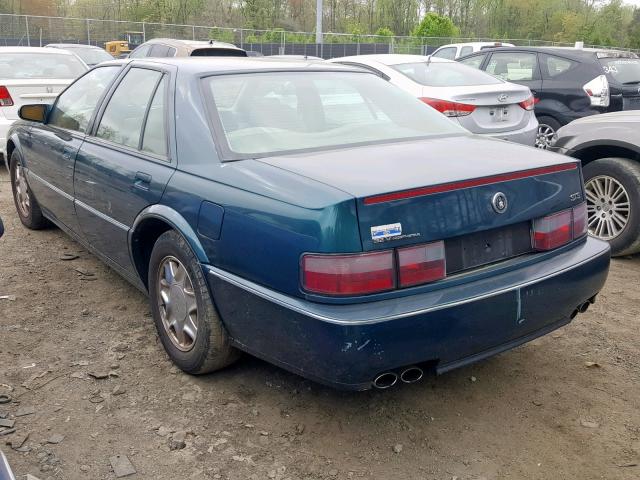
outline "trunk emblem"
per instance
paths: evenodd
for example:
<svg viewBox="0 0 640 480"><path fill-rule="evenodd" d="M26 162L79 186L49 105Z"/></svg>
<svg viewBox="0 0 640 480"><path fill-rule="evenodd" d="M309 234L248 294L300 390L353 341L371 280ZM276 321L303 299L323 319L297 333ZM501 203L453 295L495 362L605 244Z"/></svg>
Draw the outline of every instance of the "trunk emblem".
<svg viewBox="0 0 640 480"><path fill-rule="evenodd" d="M46 87L46 92L49 93L53 93L53 87L49 86Z"/></svg>
<svg viewBox="0 0 640 480"><path fill-rule="evenodd" d="M508 94L504 93L502 94L500 94L497 98L499 102L506 102L508 100L509 96Z"/></svg>
<svg viewBox="0 0 640 480"><path fill-rule="evenodd" d="M493 208L496 213L501 214L507 210L508 206L508 201L506 195L501 192L497 192L493 197L491 203Z"/></svg>

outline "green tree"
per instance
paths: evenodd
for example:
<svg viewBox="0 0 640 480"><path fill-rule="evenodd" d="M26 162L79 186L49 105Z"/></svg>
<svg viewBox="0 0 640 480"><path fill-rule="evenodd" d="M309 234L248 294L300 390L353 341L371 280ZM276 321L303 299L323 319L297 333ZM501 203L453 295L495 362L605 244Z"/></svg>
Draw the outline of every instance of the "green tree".
<svg viewBox="0 0 640 480"><path fill-rule="evenodd" d="M459 35L459 29L454 24L449 17L448 17L431 12L430 11L413 31L413 36L420 38L427 37L455 37Z"/></svg>

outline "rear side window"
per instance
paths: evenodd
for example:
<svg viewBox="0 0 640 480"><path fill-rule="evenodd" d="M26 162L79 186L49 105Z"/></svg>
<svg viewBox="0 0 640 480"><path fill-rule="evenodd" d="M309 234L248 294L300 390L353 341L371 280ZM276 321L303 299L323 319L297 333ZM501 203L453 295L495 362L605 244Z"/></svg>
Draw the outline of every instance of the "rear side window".
<svg viewBox="0 0 640 480"><path fill-rule="evenodd" d="M473 68L479 69L482 63L486 57L486 54L480 54L482 55L478 55L464 59L459 61L460 64L466 65Z"/></svg>
<svg viewBox="0 0 640 480"><path fill-rule="evenodd" d="M632 58L600 58L599 60L607 76L624 85L628 85L640 83L640 59Z"/></svg>
<svg viewBox="0 0 640 480"><path fill-rule="evenodd" d="M168 52L170 47L160 44L156 44L151 47L151 48L150 52L148 56L151 57L167 57Z"/></svg>
<svg viewBox="0 0 640 480"><path fill-rule="evenodd" d="M85 132L89 122L100 99L106 89L120 70L120 66L106 66L93 69L70 86L59 96L49 115L47 124L70 130Z"/></svg>
<svg viewBox="0 0 640 480"><path fill-rule="evenodd" d="M110 99L104 112L96 133L97 137L122 145L137 149L139 147L141 134L149 105L162 75L163 74L157 71L139 68L132 68L120 83Z"/></svg>
<svg viewBox="0 0 640 480"><path fill-rule="evenodd" d="M489 85L502 83L498 79L482 71L473 69L463 64L452 62L433 62L429 63L425 61L397 65L393 65L392 68L408 77L412 80L422 85L436 87L449 87L475 85Z"/></svg>
<svg viewBox="0 0 640 480"><path fill-rule="evenodd" d="M461 48L460 56L465 56L470 54L473 53L473 47L471 46L465 46Z"/></svg>
<svg viewBox="0 0 640 480"><path fill-rule="evenodd" d="M433 54L433 56L446 59L455 60L457 51L456 47L448 47L439 50Z"/></svg>
<svg viewBox="0 0 640 480"><path fill-rule="evenodd" d="M486 71L491 74L507 81L530 81L536 79L537 57L535 53L519 52L510 53L504 52L493 53L487 66Z"/></svg>
<svg viewBox="0 0 640 480"><path fill-rule="evenodd" d="M549 78L553 78L567 72L571 70L579 64L574 61L565 58L554 56L548 55L544 55L544 60L542 63L544 67L543 69L546 73Z"/></svg>
<svg viewBox="0 0 640 480"><path fill-rule="evenodd" d="M144 129L141 150L160 156L167 156L167 149L165 115L165 105L167 76L165 75L160 82L155 93L149 109Z"/></svg>

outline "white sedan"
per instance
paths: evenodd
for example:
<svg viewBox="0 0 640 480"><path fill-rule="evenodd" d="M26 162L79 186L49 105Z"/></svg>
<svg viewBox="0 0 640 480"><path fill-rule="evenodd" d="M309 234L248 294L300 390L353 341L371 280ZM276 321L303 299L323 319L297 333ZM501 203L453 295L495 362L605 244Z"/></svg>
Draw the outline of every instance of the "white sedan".
<svg viewBox="0 0 640 480"><path fill-rule="evenodd" d="M361 67L377 74L391 83L410 93L473 133L497 138L531 146L535 145L538 128L538 123L534 114L535 101L528 87L507 82L486 73L459 63L441 58L395 54L383 54L333 58L329 62Z"/></svg>
<svg viewBox="0 0 640 480"><path fill-rule="evenodd" d="M65 89L67 85L89 69L75 54L59 49L31 47L0 47L0 159L6 158L6 136L10 126L18 118L18 110L23 104L46 103L52 103L60 92Z"/></svg>

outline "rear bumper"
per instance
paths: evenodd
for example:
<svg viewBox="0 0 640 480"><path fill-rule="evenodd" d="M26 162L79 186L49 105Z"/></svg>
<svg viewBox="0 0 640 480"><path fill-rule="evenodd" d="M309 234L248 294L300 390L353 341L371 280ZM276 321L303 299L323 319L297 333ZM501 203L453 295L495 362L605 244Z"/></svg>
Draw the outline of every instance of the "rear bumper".
<svg viewBox="0 0 640 480"><path fill-rule="evenodd" d="M479 132L478 136L505 140L529 146L534 146L538 130L538 121L534 115L530 115L530 119L526 126L520 129L502 132L490 133L485 133Z"/></svg>
<svg viewBox="0 0 640 480"><path fill-rule="evenodd" d="M14 122L13 120L8 120L3 117L0 117L0 163L4 158L5 162L6 160L7 136L9 129Z"/></svg>
<svg viewBox="0 0 640 480"><path fill-rule="evenodd" d="M569 322L576 307L593 298L604 285L609 269L609 245L589 237L585 242L551 258L484 279L422 294L374 302L347 305L321 304L283 295L209 266L205 267L217 307L227 329L238 347L254 355L308 378L343 389L362 390L370 388L372 380L378 373L428 361L440 373L474 362L529 341Z"/></svg>

